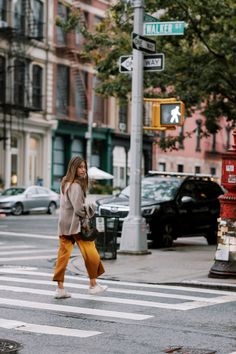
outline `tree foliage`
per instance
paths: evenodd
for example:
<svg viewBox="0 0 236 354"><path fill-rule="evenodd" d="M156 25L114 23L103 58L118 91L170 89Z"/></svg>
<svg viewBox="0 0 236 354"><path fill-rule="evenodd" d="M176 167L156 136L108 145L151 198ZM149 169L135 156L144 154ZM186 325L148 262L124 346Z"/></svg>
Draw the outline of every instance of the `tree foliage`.
<svg viewBox="0 0 236 354"><path fill-rule="evenodd" d="M144 81L146 96L162 98L175 97L184 101L188 115L198 108L206 117L206 127L208 132L215 133L219 128L219 120L223 115L233 124L236 120L236 4L234 0L145 0L145 12L155 17L160 21L184 21L186 25L184 36L163 36L151 37L156 40L157 52L165 54L165 69L161 72L145 72ZM113 96L123 99L131 92L131 76L119 72L118 60L120 56L132 54L131 35L133 28L133 9L129 2L118 1L116 5L112 6L104 19L97 25L95 30L90 32L85 28L81 29L87 40L82 56L95 64L101 84L98 89L99 93L105 96Z"/></svg>
<svg viewBox="0 0 236 354"><path fill-rule="evenodd" d="M145 12L152 15L162 21L184 21L186 25L184 36L163 36L151 37L156 40L157 52L165 54L165 71L150 73L146 72L144 76L144 86L146 90L146 96L153 97L175 97L184 101L189 115L198 108L206 117L206 128L211 134L219 130L219 118L225 116L229 121L236 122L236 3L232 0L146 0L145 5ZM129 75L119 73L118 61L120 56L132 54L131 41L131 34L133 27L133 10L131 6L119 1L117 5L113 6L104 20L99 24L94 32L85 31L87 42L84 52L85 57L93 60L101 80L99 92L106 96L126 97L130 90L131 79Z"/></svg>

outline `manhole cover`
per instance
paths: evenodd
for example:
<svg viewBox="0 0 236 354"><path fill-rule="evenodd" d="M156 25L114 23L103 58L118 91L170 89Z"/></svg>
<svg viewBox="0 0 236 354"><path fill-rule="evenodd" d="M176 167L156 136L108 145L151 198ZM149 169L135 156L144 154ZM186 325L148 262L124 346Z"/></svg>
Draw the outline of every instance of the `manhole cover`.
<svg viewBox="0 0 236 354"><path fill-rule="evenodd" d="M181 347L171 347L167 349L164 350L164 353L175 354L215 354L216 352L217 351L206 349L199 349L187 347L183 347L179 346Z"/></svg>
<svg viewBox="0 0 236 354"><path fill-rule="evenodd" d="M5 354L9 353L13 353L17 351L22 349L23 348L22 344L18 343L14 341L4 339L0 339L0 353Z"/></svg>

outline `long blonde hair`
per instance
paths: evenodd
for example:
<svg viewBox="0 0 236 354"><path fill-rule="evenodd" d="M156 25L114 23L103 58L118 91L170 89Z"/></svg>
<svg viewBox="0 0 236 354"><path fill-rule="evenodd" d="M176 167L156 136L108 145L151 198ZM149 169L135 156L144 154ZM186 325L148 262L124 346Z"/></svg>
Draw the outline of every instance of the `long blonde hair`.
<svg viewBox="0 0 236 354"><path fill-rule="evenodd" d="M88 189L88 179L87 168L87 164L86 160L85 160L79 156L73 156L69 162L66 174L63 178L61 184L61 189L63 194L64 194L65 188L66 183L78 183L80 184L85 196ZM84 161L86 169L86 174L84 178L82 178L77 175L77 170Z"/></svg>

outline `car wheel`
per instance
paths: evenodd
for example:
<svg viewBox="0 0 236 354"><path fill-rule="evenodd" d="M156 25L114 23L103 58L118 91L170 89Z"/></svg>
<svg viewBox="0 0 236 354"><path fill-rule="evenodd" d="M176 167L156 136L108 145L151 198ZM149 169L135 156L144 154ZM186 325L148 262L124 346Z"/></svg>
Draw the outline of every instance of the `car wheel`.
<svg viewBox="0 0 236 354"><path fill-rule="evenodd" d="M20 203L16 203L13 208L12 210L12 214L16 216L18 216L22 215L23 211L23 205Z"/></svg>
<svg viewBox="0 0 236 354"><path fill-rule="evenodd" d="M153 244L155 247L162 248L167 248L172 246L173 244L173 240L176 239L175 234L175 228L173 224L167 221L168 222L164 223L156 229L155 235L153 235Z"/></svg>
<svg viewBox="0 0 236 354"><path fill-rule="evenodd" d="M53 215L55 213L56 209L57 208L55 203L53 202L51 202L48 207L48 209L47 213L51 215Z"/></svg>

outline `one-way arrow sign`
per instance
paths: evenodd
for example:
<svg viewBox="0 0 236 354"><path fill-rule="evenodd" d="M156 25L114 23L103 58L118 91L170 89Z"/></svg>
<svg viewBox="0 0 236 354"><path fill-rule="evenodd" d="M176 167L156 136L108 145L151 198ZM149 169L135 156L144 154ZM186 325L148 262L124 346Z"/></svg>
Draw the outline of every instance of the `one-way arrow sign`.
<svg viewBox="0 0 236 354"><path fill-rule="evenodd" d="M143 67L144 71L162 71L164 68L164 54L160 53L155 53L157 54L148 55L144 55L144 60ZM127 56L121 56L119 59L119 71L123 73L125 73L132 72L133 68L133 57L134 56L131 55Z"/></svg>
<svg viewBox="0 0 236 354"><path fill-rule="evenodd" d="M135 33L132 33L132 37L133 47L135 49L140 50L146 53L155 53L156 49L156 43L155 41L148 38Z"/></svg>

